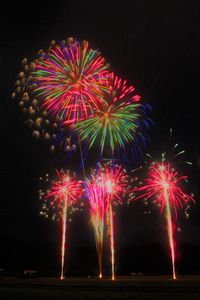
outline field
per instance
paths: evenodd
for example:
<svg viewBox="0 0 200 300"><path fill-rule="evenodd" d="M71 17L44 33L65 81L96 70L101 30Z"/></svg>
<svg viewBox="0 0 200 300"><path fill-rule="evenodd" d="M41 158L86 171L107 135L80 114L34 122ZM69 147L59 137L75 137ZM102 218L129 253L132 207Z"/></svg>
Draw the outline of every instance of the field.
<svg viewBox="0 0 200 300"><path fill-rule="evenodd" d="M27 299L49 299L47 300L56 299L74 300L79 299L95 300L124 299L137 299L141 300L145 299L164 300L171 299L186 300L200 300L200 277L196 276L181 276L175 281L165 276L150 276L133 276L131 277L120 277L113 281L108 278L102 279L100 280L96 278L67 278L62 281L54 278L19 279L13 278L4 278L0 280L0 299L18 299L22 300Z"/></svg>

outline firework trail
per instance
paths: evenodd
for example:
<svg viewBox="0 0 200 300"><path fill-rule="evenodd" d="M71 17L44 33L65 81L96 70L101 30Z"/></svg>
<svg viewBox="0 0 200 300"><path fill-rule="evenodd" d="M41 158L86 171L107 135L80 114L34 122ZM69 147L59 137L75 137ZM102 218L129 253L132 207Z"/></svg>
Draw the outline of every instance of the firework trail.
<svg viewBox="0 0 200 300"><path fill-rule="evenodd" d="M94 230L96 245L98 257L99 267L99 278L102 278L102 261L103 243L104 229L105 207L106 203L105 202L105 191L104 182L102 181L102 177L96 176L93 173L91 180L85 179L85 185L87 196L88 197L90 210L91 220Z"/></svg>
<svg viewBox="0 0 200 300"><path fill-rule="evenodd" d="M131 191L141 194L134 199L135 200L142 198L146 201L153 199L153 203L161 207L160 208L161 214L164 213L166 219L167 227L167 234L170 248L173 274L173 279L176 279L176 272L175 268L176 256L174 235L175 225L178 215L178 209L181 208L188 207L189 202L194 202L193 197L183 192L179 184L183 181L187 181L188 176L180 176L176 170L172 167L172 163L166 158L166 153L163 153L160 161L155 161L151 163L149 169L148 176L142 185L135 188ZM184 153L184 151L181 151L174 156L174 158ZM174 148L175 148L179 145L176 144Z"/></svg>
<svg viewBox="0 0 200 300"><path fill-rule="evenodd" d="M115 280L115 251L114 234L114 221L113 210L111 202L111 199L109 199L107 209L107 224L110 240L111 259L111 268L112 280Z"/></svg>
<svg viewBox="0 0 200 300"><path fill-rule="evenodd" d="M113 209L114 205L121 204L122 204L123 200L122 199L127 192L128 184L127 186L128 180L128 176L125 169L121 168L123 167L119 165L114 165L111 163L107 163L102 169L101 171L104 178L105 188L106 186L107 202L106 212L107 216L107 224L108 232L110 239L111 260L112 274L112 280L116 279L115 278L115 252L114 231L114 216Z"/></svg>
<svg viewBox="0 0 200 300"><path fill-rule="evenodd" d="M99 266L100 272L99 277L102 277L102 257L103 239L105 223L106 223L107 231L109 237L110 243L111 258L112 274L112 280L116 279L115 278L115 254L114 231L114 215L113 210L114 206L118 205L123 203L123 198L127 192L128 186L128 176L125 170L119 165L113 164L114 163L110 162L99 164L98 165L97 169L92 170L92 175L90 180L87 179L85 182L86 190L89 202L91 218L94 229L97 249L99 262Z"/></svg>
<svg viewBox="0 0 200 300"><path fill-rule="evenodd" d="M96 108L94 110L93 114L86 119L78 121L75 125L75 132L79 132L81 141L87 141L89 150L95 143L100 144L100 155L102 156L106 147L111 153L113 157L118 149L121 149L125 154L130 151L130 147L133 155L137 148L140 152L140 143L145 145L147 137L145 133L145 129L148 129L151 121L147 116L147 112L150 106L148 105L141 104L139 95L135 93L135 88L132 86L128 86L126 82L115 75L111 73L108 80L109 90L104 92L104 102ZM129 145L135 145L131 148ZM128 144L128 147L125 145Z"/></svg>
<svg viewBox="0 0 200 300"><path fill-rule="evenodd" d="M77 208L78 203L82 194L82 182L77 180L74 176L71 176L69 170L65 171L63 169L60 171L56 170L57 180L52 181L50 188L46 190L46 192L39 191L40 199L45 200L45 205L43 205L43 211L39 214L49 217L44 211L49 210L52 206L55 211L56 208L59 212L59 217L61 220L61 274L60 279L64 279L64 266L65 262L66 242L66 237L67 217L70 213L74 212ZM54 212L54 220L56 215Z"/></svg>

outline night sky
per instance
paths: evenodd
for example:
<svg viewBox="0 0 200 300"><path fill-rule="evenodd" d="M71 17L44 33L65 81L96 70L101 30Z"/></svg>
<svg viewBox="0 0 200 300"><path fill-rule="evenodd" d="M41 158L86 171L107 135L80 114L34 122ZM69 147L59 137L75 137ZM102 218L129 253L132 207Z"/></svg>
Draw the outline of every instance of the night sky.
<svg viewBox="0 0 200 300"><path fill-rule="evenodd" d="M56 167L73 167L73 159L69 162L63 153L50 153L45 142L37 142L33 140L30 129L24 125L25 118L18 108L17 101L10 98L17 75L21 70L21 61L25 56L31 60L39 49L46 49L52 39L59 40L73 36L80 40L88 40L94 48L98 48L116 73L134 85L144 101L149 103L153 110L151 117L155 124L149 132L150 140L147 151L153 154L163 151L163 146L168 144L169 136L169 129L173 128L175 142L180 144L186 151L186 158L194 163L192 167L179 166L179 172L184 171L190 178L186 191L195 193L196 206L191 209L189 221L180 217L181 233L177 235L178 262L178 271L184 273L200 273L200 224L199 181L200 160L199 149L199 103L200 37L200 5L194 1L155 1L142 0L138 1L54 1L46 3L37 1L7 5L2 11L0 49L1 100L0 119L1 150L0 163L1 188L0 205L0 266L6 269L8 273L16 274L25 268L37 269L43 275L56 274L59 268L59 225L43 219L39 216L38 179L41 173L51 171ZM148 273L169 273L170 265L164 232L164 225L158 211L154 210L150 216L143 215L143 206L136 202L130 207L124 207L117 210L117 242L117 274L128 274L132 271ZM69 251L67 255L68 273L74 275L96 274L97 264L93 232L89 222L88 212L75 214L68 233ZM109 265L105 254L105 270L109 270ZM89 163L93 163L92 155Z"/></svg>

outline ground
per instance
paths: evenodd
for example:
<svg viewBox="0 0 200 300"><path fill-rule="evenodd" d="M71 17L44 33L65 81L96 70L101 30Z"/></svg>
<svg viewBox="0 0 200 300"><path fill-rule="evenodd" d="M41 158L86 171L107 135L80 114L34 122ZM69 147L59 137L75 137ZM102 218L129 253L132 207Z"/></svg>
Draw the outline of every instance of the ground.
<svg viewBox="0 0 200 300"><path fill-rule="evenodd" d="M168 277L164 276L153 276L149 277L145 276L134 276L130 277L120 277L113 281L108 278L103 279L91 278L67 278L62 281L54 278L19 279L13 278L2 278L0 281L0 299L31 299L48 299L71 300L80 299L95 300L124 299L138 299L142 300L144 299L165 300L170 299L187 300L185 299L194 300L200 299L200 277L196 276L181 276L175 281Z"/></svg>

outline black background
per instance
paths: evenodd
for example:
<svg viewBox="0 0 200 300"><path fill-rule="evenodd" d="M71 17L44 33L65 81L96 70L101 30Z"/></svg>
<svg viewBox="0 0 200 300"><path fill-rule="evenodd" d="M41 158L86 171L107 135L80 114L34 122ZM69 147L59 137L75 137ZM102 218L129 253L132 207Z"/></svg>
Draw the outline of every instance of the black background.
<svg viewBox="0 0 200 300"><path fill-rule="evenodd" d="M199 70L200 48L200 8L197 1L155 1L141 0L139 1L58 1L46 2L42 1L7 3L2 7L0 48L1 52L0 131L1 142L0 171L1 180L0 207L0 266L6 269L8 273L15 274L24 268L36 268L43 275L56 274L59 269L59 226L43 219L38 215L40 205L38 198L38 178L42 172L52 170L56 167L67 166L68 162L61 154L50 154L45 143L33 141L31 132L24 124L24 118L18 108L16 101L10 98L17 75L21 69L21 60L26 57L31 59L40 48L46 49L52 39L60 40L74 35L78 40L87 39L93 47L98 48L116 73L136 86L138 92L146 102L150 103L153 109L152 118L155 124L149 133L151 141L147 152L162 151L162 146L168 140L169 128L173 127L175 140L186 152L186 157L193 162L193 166L183 170L191 177L186 190L194 192L197 204L191 211L190 219L186 221L182 216L179 221L182 232L177 235L178 263L178 272L183 273L200 273L200 260L199 256L200 242L199 173L200 162L199 149ZM117 210L116 240L117 258L117 274L128 274L132 271L158 274L171 272L163 221L156 209L150 216L144 216L142 204L136 204ZM67 267L68 274L75 275L96 274L97 266L94 238L87 211L74 216L68 233L69 247ZM109 274L109 263L105 253L105 269Z"/></svg>

